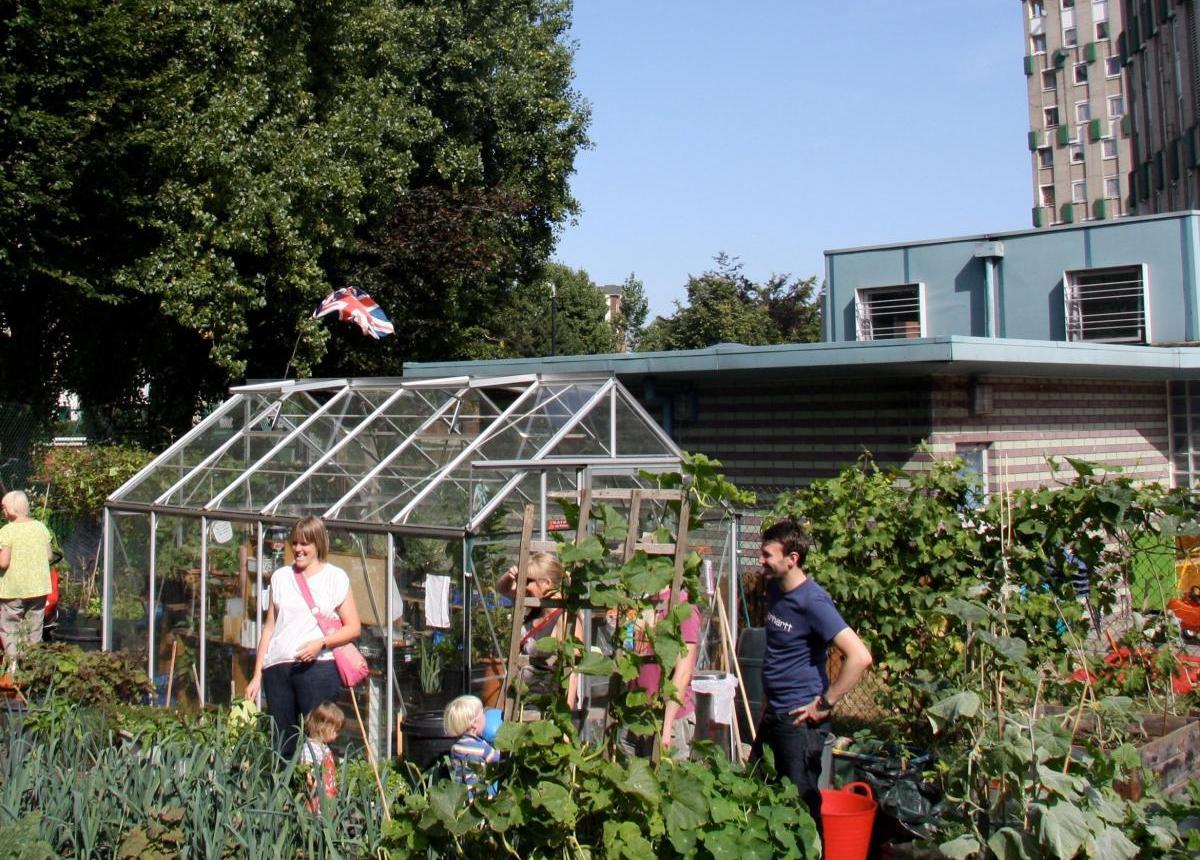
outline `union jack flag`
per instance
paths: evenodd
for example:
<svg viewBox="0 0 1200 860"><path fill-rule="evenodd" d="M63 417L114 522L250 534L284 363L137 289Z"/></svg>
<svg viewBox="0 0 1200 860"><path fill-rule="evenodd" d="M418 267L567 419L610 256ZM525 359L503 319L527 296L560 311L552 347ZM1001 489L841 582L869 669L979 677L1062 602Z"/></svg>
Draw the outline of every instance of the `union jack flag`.
<svg viewBox="0 0 1200 860"><path fill-rule="evenodd" d="M355 287L347 287L335 291L325 298L313 314L314 319L336 313L339 320L352 322L358 325L364 334L379 339L394 332L394 326L383 311L371 297L364 291Z"/></svg>

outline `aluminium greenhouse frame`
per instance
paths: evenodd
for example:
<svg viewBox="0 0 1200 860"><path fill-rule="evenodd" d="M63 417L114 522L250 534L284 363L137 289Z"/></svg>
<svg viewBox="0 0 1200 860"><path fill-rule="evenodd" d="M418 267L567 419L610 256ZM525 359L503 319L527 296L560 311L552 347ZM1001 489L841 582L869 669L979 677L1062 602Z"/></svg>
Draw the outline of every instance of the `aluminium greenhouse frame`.
<svg viewBox="0 0 1200 860"><path fill-rule="evenodd" d="M474 572L472 541L499 523L512 523L526 503L535 504L545 538L550 493L590 485L593 474L623 474L635 482L640 470L676 470L682 463L682 451L612 375L527 374L507 377L423 379L371 378L266 382L232 388L228 399L110 496L104 510L102 648L114 647L114 608L126 584L145 589L147 670L156 677L157 615L162 612L159 535L162 524L198 521L198 574L191 611L196 634L195 678L199 705L209 703L209 652L218 641L210 628L210 541L218 531L244 530L243 569L254 568L254 633L261 632L268 532L289 526L301 515L319 515L332 531L347 532L363 558L363 574L372 604L382 596L386 652L384 722L377 739L391 749L396 705L396 651L393 638L399 595L397 541L411 539L461 540L462 661L466 672L471 664L471 604L481 594ZM118 552L126 552L120 528L127 518L146 517L146 571L125 554L126 573L118 573ZM385 541L385 595L376 595L369 577L363 538Z"/></svg>

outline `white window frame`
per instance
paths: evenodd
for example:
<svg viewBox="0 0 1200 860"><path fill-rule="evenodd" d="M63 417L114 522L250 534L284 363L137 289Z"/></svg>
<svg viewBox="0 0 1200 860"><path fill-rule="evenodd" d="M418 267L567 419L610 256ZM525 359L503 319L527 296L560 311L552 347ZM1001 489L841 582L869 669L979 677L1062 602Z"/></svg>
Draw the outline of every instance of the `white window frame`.
<svg viewBox="0 0 1200 860"><path fill-rule="evenodd" d="M1045 7L1045 0L1029 0L1028 4L1029 10L1029 17L1032 19L1044 18L1046 14Z"/></svg>
<svg viewBox="0 0 1200 860"><path fill-rule="evenodd" d="M1063 28L1063 46L1069 48L1078 46L1078 33L1076 27L1071 26Z"/></svg>
<svg viewBox="0 0 1200 860"><path fill-rule="evenodd" d="M1085 148L1082 140L1082 136L1078 136L1069 143L1070 159L1070 163L1075 164L1083 164L1086 160Z"/></svg>
<svg viewBox="0 0 1200 860"><path fill-rule="evenodd" d="M1041 206L1047 208L1052 208L1056 207L1057 203L1054 185L1050 183L1039 186L1039 201ZM1056 198L1047 203L1046 193L1048 189L1051 197Z"/></svg>
<svg viewBox="0 0 1200 860"><path fill-rule="evenodd" d="M1120 187L1120 179L1118 175L1104 177L1104 189L1105 199L1115 199L1119 200L1121 196ZM1116 194L1110 193L1113 182L1116 186Z"/></svg>
<svg viewBox="0 0 1200 860"><path fill-rule="evenodd" d="M1056 105L1043 108L1043 116L1044 124L1047 129L1056 128L1061 124L1061 115L1058 107ZM1050 122L1050 112L1054 111L1054 121Z"/></svg>
<svg viewBox="0 0 1200 860"><path fill-rule="evenodd" d="M1068 342L1112 343L1132 343L1149 344L1153 343L1149 310L1148 265L1144 263L1122 265L1100 266L1086 269L1064 270L1062 277L1064 304L1065 337ZM1088 338L1073 336L1073 332L1082 332L1082 314L1078 306L1078 300L1073 290L1073 276L1111 269L1138 269L1141 286L1140 293L1143 341L1131 341L1126 339Z"/></svg>
<svg viewBox="0 0 1200 860"><path fill-rule="evenodd" d="M1090 108L1090 102L1087 100L1075 102L1075 122L1078 124L1089 122L1092 118Z"/></svg>
<svg viewBox="0 0 1200 860"><path fill-rule="evenodd" d="M1073 80L1076 85L1082 85L1088 82L1087 63L1075 63L1072 68Z"/></svg>
<svg viewBox="0 0 1200 860"><path fill-rule="evenodd" d="M1120 77L1121 73L1120 56L1114 55L1105 59L1105 74L1106 78L1112 79ZM1112 65L1115 65L1116 72L1111 71Z"/></svg>
<svg viewBox="0 0 1200 860"><path fill-rule="evenodd" d="M1053 69L1042 70L1042 92L1052 92L1057 90L1057 71ZM1049 80L1049 86L1046 85Z"/></svg>
<svg viewBox="0 0 1200 860"><path fill-rule="evenodd" d="M1116 139L1113 137L1106 137L1101 139L1101 144L1102 158L1105 160L1112 160L1118 158L1118 148ZM1108 154L1108 148L1111 148L1111 154Z"/></svg>
<svg viewBox="0 0 1200 860"><path fill-rule="evenodd" d="M1047 51L1047 42L1045 34L1033 34L1031 37L1031 53L1034 55L1044 55Z"/></svg>
<svg viewBox="0 0 1200 860"><path fill-rule="evenodd" d="M1100 20L1095 22L1095 33L1097 41L1108 41L1111 37L1111 28L1107 20Z"/></svg>
<svg viewBox="0 0 1200 860"><path fill-rule="evenodd" d="M926 283L921 281L887 284L856 288L855 297L856 341L895 340L912 339L899 337L889 338L878 338L871 335L866 311L870 303L870 295L881 291L915 287L917 291L919 338L928 336L926 289Z"/></svg>
<svg viewBox="0 0 1200 860"><path fill-rule="evenodd" d="M1107 103L1108 117L1112 119L1124 116L1125 110L1123 94L1115 94L1107 97ZM1114 112L1113 107L1114 101L1118 103L1119 112Z"/></svg>
<svg viewBox="0 0 1200 860"><path fill-rule="evenodd" d="M1087 202L1087 184L1086 180L1074 180L1072 183L1072 202L1078 204Z"/></svg>
<svg viewBox="0 0 1200 860"><path fill-rule="evenodd" d="M1051 169L1054 165L1053 152L1053 148L1049 146L1039 147L1036 151L1037 162L1039 169Z"/></svg>

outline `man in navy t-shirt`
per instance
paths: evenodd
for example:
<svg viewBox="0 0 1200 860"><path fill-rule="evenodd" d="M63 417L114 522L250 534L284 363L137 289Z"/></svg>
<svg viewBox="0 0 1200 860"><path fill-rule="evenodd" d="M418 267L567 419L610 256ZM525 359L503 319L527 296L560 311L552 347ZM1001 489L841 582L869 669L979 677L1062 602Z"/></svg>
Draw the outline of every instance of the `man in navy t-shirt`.
<svg viewBox="0 0 1200 860"><path fill-rule="evenodd" d="M873 659L858 635L845 623L826 591L806 575L803 567L810 543L807 533L795 520L779 521L763 531L760 558L767 583L766 653L763 663L764 706L751 759L760 757L764 745L773 751L777 773L795 782L821 833L821 797L818 787L823 749L829 733L829 718L836 704L858 683ZM836 645L846 657L836 681L830 686L826 670L829 643Z"/></svg>

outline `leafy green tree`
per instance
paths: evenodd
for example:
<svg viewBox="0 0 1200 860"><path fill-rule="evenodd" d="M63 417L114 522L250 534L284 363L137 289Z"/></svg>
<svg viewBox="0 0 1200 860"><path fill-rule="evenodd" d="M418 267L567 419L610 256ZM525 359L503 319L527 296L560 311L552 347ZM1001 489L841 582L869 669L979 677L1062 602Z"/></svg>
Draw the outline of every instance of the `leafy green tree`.
<svg viewBox="0 0 1200 860"><path fill-rule="evenodd" d="M820 313L815 294L816 277L793 282L788 275L774 275L764 284L756 284L743 273L740 261L721 252L715 259L715 268L688 280L686 305L677 301L675 313L668 317L657 317L646 329L637 346L639 351L675 350L701 348L725 342L759 345L797 341L815 341L820 339Z"/></svg>
<svg viewBox="0 0 1200 860"><path fill-rule="evenodd" d="M469 351L469 332L515 285L532 282L550 252L556 227L577 208L567 186L577 150L586 144L587 108L571 88L572 52L565 40L571 3L554 0L354 0L336 4L281 4L266 0L186 0L166 5L139 0L116 4L54 0L44 4L5 4L0 10L0 378L8 395L48 414L60 390L76 390L86 405L146 409L151 424L169 431L186 426L199 403L243 376L279 376L294 350L296 372L396 372L403 359L459 356ZM394 319L398 336L376 343L350 328L307 318L328 291L352 283L367 288Z"/></svg>
<svg viewBox="0 0 1200 860"><path fill-rule="evenodd" d="M509 304L496 313L487 337L500 355L518 357L551 355L552 308L551 287L555 290L553 321L555 354L596 354L616 351L619 347L618 329L606 319L607 303L605 295L584 271L553 263L545 265L542 279L516 289Z"/></svg>
<svg viewBox="0 0 1200 860"><path fill-rule="evenodd" d="M617 325L624 349L628 351L636 351L645 330L649 309L643 282L632 272L622 284L621 295L621 305Z"/></svg>

